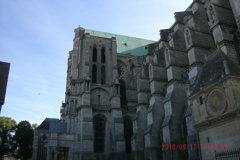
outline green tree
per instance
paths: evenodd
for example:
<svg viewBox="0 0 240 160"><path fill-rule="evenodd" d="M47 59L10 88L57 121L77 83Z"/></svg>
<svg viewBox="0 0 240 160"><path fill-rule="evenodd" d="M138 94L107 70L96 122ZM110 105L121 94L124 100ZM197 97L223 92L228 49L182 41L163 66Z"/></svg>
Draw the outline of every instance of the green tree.
<svg viewBox="0 0 240 160"><path fill-rule="evenodd" d="M32 151L33 137L34 133L33 129L31 125L28 121L22 121L16 125L16 131L14 137L16 148L16 153L15 157L20 159L25 160L31 157L32 155Z"/></svg>
<svg viewBox="0 0 240 160"><path fill-rule="evenodd" d="M38 127L37 123L33 124L32 123L32 128L35 129Z"/></svg>
<svg viewBox="0 0 240 160"><path fill-rule="evenodd" d="M1 140L0 149L0 157L2 157L4 155L8 155L13 153L14 152L14 148L12 147L14 142L13 139L14 132L15 130L16 124L15 120L14 120L9 117L0 117L0 136Z"/></svg>

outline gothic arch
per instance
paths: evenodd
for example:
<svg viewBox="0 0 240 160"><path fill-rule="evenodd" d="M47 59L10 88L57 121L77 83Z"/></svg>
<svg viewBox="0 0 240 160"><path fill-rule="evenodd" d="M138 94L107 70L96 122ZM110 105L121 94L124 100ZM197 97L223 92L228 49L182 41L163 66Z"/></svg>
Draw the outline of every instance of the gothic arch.
<svg viewBox="0 0 240 160"><path fill-rule="evenodd" d="M131 138L133 134L133 126L132 122L133 123L130 117L126 116L128 117L124 117L124 132L125 144L125 148L127 153L130 153L132 149L131 146Z"/></svg>
<svg viewBox="0 0 240 160"><path fill-rule="evenodd" d="M106 121L107 119L105 115L101 113L99 113L95 115L93 119L94 121L94 119L99 117Z"/></svg>
<svg viewBox="0 0 240 160"><path fill-rule="evenodd" d="M130 73L133 74L134 74L134 65L131 65L130 68Z"/></svg>
<svg viewBox="0 0 240 160"><path fill-rule="evenodd" d="M184 32L186 46L189 47L192 43L191 35L191 31L188 27L184 29L186 30L184 31L185 33Z"/></svg>
<svg viewBox="0 0 240 160"><path fill-rule="evenodd" d="M121 80L119 80L120 85L120 89L121 101L121 105L126 105L127 104L126 93L126 87L125 82L122 78Z"/></svg>
<svg viewBox="0 0 240 160"><path fill-rule="evenodd" d="M118 71L118 77L124 77L126 74L127 70L125 69L127 69L127 65L122 61L118 60L117 63L117 65L118 69L117 67Z"/></svg>
<svg viewBox="0 0 240 160"><path fill-rule="evenodd" d="M129 68L130 74L133 74L134 64L133 60L131 59L130 58L128 62L129 64Z"/></svg>
<svg viewBox="0 0 240 160"><path fill-rule="evenodd" d="M47 141L47 137L45 134L41 136L38 141L38 145L37 156L37 160L46 160L47 158L47 146L46 148Z"/></svg>
<svg viewBox="0 0 240 160"><path fill-rule="evenodd" d="M132 59L129 59L128 61L130 66L133 65L134 65L134 63Z"/></svg>
<svg viewBox="0 0 240 160"><path fill-rule="evenodd" d="M93 88L92 87L91 92L95 90L102 90L106 92L107 92L108 96L111 94L108 92L109 91L104 88L98 86L98 87Z"/></svg>
<svg viewBox="0 0 240 160"><path fill-rule="evenodd" d="M103 47L101 50L101 61L104 65L106 61L105 51L105 48Z"/></svg>
<svg viewBox="0 0 240 160"><path fill-rule="evenodd" d="M105 150L105 135L106 121L106 117L103 115L101 114L96 115L93 119L94 135L94 152L104 152Z"/></svg>
<svg viewBox="0 0 240 160"><path fill-rule="evenodd" d="M217 19L216 15L215 6L212 4L210 4L207 9L208 17L208 18L211 22L213 24L216 20Z"/></svg>
<svg viewBox="0 0 240 160"><path fill-rule="evenodd" d="M93 59L92 60L93 62L97 62L97 48L95 47L93 47L93 55L92 53Z"/></svg>

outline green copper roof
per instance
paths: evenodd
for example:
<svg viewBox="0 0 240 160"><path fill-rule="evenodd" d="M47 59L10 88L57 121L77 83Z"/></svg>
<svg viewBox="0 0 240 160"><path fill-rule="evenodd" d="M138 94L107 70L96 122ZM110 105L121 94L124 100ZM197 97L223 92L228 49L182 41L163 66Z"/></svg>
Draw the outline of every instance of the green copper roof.
<svg viewBox="0 0 240 160"><path fill-rule="evenodd" d="M192 11L192 8L188 7L185 11Z"/></svg>
<svg viewBox="0 0 240 160"><path fill-rule="evenodd" d="M117 49L117 53L124 54L128 54L128 53L135 56L142 56L147 54L147 49L145 48L148 44L155 43L155 41L142 39L138 38L131 37L120 35L109 33L97 31L85 29L86 33L88 33L93 36L100 37L109 38L116 37Z"/></svg>

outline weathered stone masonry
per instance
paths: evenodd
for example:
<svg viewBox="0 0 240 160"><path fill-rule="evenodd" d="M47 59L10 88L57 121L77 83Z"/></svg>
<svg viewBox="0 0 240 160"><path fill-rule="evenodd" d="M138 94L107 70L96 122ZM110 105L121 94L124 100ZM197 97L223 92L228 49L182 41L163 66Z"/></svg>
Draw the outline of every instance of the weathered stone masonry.
<svg viewBox="0 0 240 160"><path fill-rule="evenodd" d="M61 120L46 118L35 131L33 150L33 160L84 160L113 159L120 160L124 159L139 160L189 160L221 158L223 151L210 149L201 149L202 146L221 145L227 145L229 149L237 148L240 144L240 64L240 28L240 0L194 0L186 11L175 13L175 23L168 29L160 29L160 40L156 42L147 40L90 30L79 27L75 29L73 50L69 52L67 71L66 94L65 100L61 107ZM184 145L189 148L185 150L179 148Z"/></svg>

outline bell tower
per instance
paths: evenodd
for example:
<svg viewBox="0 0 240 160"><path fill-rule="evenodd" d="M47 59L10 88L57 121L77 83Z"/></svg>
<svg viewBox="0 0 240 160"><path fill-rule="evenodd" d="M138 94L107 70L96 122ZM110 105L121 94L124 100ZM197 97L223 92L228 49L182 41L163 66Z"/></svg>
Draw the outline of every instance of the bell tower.
<svg viewBox="0 0 240 160"><path fill-rule="evenodd" d="M75 147L79 152L81 159L92 158L97 155L95 154L105 157L106 153L117 152L125 152L125 144L124 139L118 137L123 137L123 128L122 111L120 107L120 89L118 80L117 63L117 50L116 37L106 38L92 35L86 30L80 27L75 30L73 50L69 52L66 91L66 96L65 103L63 103L61 111L61 120L68 124L68 132L74 134L76 138Z"/></svg>

